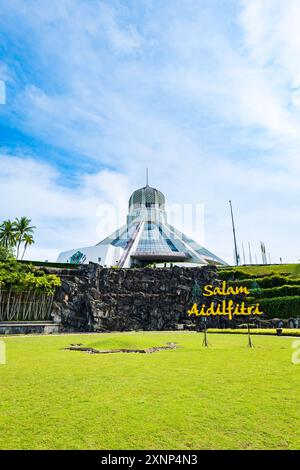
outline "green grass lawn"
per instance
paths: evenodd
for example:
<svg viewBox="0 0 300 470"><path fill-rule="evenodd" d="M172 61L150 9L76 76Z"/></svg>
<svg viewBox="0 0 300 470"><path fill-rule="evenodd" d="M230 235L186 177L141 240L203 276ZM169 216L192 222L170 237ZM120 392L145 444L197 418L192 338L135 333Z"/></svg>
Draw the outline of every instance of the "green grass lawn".
<svg viewBox="0 0 300 470"><path fill-rule="evenodd" d="M230 267L221 267L218 269L236 269L242 271L255 277L257 275L263 275L268 276L274 273L278 275L283 274L287 274L294 278L298 278L300 275L300 264L278 264L274 265L245 265Z"/></svg>
<svg viewBox="0 0 300 470"><path fill-rule="evenodd" d="M209 334L210 348L202 348L202 334L191 332L136 333L113 333L109 334L14 337L0 338L6 342L8 363L0 366L0 449L295 449L300 447L300 366L291 363L292 343L296 338L263 336L253 336L254 349L248 349L245 335ZM72 343L79 343L101 349L116 348L136 348L162 345L168 341L176 341L180 349L147 354L127 354L95 355L62 349Z"/></svg>

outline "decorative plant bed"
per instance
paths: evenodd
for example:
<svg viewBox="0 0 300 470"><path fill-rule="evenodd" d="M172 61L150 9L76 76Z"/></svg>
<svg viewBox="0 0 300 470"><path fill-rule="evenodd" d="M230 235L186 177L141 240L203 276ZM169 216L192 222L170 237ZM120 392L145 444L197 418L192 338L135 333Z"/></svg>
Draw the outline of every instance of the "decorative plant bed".
<svg viewBox="0 0 300 470"><path fill-rule="evenodd" d="M125 348L118 349L104 350L100 350L93 348L85 347L80 344L74 344L67 348L63 348L66 350L76 351L80 351L85 352L89 354L99 354L122 353L138 353L143 354L152 353L164 350L170 350L177 349L178 347L176 343L166 343L166 346L150 347L151 348L141 349L123 349Z"/></svg>

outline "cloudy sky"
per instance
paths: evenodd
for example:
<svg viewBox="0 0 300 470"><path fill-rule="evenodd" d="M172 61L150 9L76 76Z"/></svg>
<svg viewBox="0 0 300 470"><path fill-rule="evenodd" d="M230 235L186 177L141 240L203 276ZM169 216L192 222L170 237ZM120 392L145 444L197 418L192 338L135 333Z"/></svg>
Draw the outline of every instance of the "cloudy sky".
<svg viewBox="0 0 300 470"><path fill-rule="evenodd" d="M181 203L203 205L204 217L197 241L227 261L233 262L233 248L228 199L233 201L240 249L250 241L254 253L259 254L259 241L264 240L273 262L299 260L300 204L300 0L104 0L0 0L0 78L6 84L6 104L0 104L0 220L26 215L38 226L35 245L28 253L28 258L55 260L60 250L94 244L125 220L127 201L132 191L145 184L145 167L149 168L150 184L163 191L170 205ZM118 217L111 217L112 204L118 209ZM183 228L179 220L178 226L191 233L189 222Z"/></svg>

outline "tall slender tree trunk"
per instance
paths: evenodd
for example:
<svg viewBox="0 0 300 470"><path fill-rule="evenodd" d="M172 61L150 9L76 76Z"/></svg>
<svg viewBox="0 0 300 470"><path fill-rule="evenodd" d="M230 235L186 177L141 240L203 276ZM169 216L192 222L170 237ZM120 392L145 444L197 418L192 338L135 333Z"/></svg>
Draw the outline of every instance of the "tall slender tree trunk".
<svg viewBox="0 0 300 470"><path fill-rule="evenodd" d="M22 260L23 260L27 247L27 245L25 242L23 253L21 259Z"/></svg>
<svg viewBox="0 0 300 470"><path fill-rule="evenodd" d="M17 248L17 252L16 257L18 260L19 256L19 252L21 243L21 239L18 243Z"/></svg>

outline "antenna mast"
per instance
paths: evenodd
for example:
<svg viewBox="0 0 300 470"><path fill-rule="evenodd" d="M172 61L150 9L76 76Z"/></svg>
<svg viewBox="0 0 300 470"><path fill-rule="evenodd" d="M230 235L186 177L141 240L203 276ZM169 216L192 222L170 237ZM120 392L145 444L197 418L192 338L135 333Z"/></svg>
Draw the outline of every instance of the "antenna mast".
<svg viewBox="0 0 300 470"><path fill-rule="evenodd" d="M148 168L146 168L146 186L148 186Z"/></svg>

